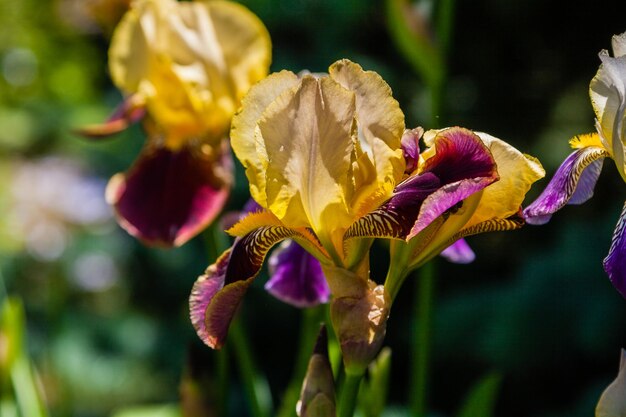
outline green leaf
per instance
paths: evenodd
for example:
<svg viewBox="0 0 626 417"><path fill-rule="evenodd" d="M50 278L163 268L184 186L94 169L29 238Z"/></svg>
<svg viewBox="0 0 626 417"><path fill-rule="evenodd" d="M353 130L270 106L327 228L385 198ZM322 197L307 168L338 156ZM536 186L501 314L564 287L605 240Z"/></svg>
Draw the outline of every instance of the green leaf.
<svg viewBox="0 0 626 417"><path fill-rule="evenodd" d="M495 372L487 375L477 382L476 385L472 388L467 397L457 416L460 417L493 417L493 413L501 380L500 374Z"/></svg>

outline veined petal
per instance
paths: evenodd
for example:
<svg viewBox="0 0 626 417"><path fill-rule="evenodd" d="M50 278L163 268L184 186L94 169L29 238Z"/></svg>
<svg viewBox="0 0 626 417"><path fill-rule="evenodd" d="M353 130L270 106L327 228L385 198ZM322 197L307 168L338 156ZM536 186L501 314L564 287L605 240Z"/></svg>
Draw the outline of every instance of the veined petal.
<svg viewBox="0 0 626 417"><path fill-rule="evenodd" d="M327 302L330 296L330 292L321 268L320 262L294 241L285 241L272 254L269 259L270 280L265 285L266 290L281 301L299 308L310 307Z"/></svg>
<svg viewBox="0 0 626 417"><path fill-rule="evenodd" d="M265 171L268 161L263 143L255 144L255 130L259 119L269 104L285 91L295 87L299 82L298 76L288 71L283 71L272 74L251 88L249 92L242 101L242 107L233 118L231 132L231 145L237 157L245 167L252 197L263 207L267 207L265 179Z"/></svg>
<svg viewBox="0 0 626 417"><path fill-rule="evenodd" d="M385 237L409 240L423 230L437 218L450 210L455 211L460 203L471 195L481 190L498 179L493 158L479 138L470 131L459 128L453 128L440 132L434 142L434 150L423 164L418 174L411 176L396 187L393 197L379 208L355 222L346 233L346 237Z"/></svg>
<svg viewBox="0 0 626 417"><path fill-rule="evenodd" d="M467 264L473 262L475 259L475 254L471 248L465 240L466 239L460 239L453 243L441 252L440 255L449 261L453 263L462 264Z"/></svg>
<svg viewBox="0 0 626 417"><path fill-rule="evenodd" d="M223 254L214 265L210 266L204 275L200 276L194 285L190 298L190 308L191 320L199 337L209 346L216 349L220 348L225 341L230 323L245 293L259 272L265 257L268 252L274 245L287 238L297 239L298 241L307 240L303 231L269 223L268 225L258 227L242 237L237 238L232 247ZM249 215L256 217L266 215L262 212Z"/></svg>
<svg viewBox="0 0 626 417"><path fill-rule="evenodd" d="M625 204L617 224L614 232L610 249L608 254L603 263L605 270L614 286L621 295L626 299L626 204Z"/></svg>
<svg viewBox="0 0 626 417"><path fill-rule="evenodd" d="M355 95L327 77L318 79L306 74L297 89L283 92L264 112L258 124L259 140L263 141L269 162L266 171L267 208L275 214L282 222L291 227L311 227L326 247L334 246L339 252L343 232L351 220L347 204L351 186L350 175L352 149L352 131L355 114Z"/></svg>
<svg viewBox="0 0 626 417"><path fill-rule="evenodd" d="M546 188L538 198L524 210L524 216L529 224L543 224L549 221L551 215L567 204L582 204L590 198L602 168L604 157L608 156L608 151L599 147L592 146L579 149L569 155L561 165Z"/></svg>
<svg viewBox="0 0 626 417"><path fill-rule="evenodd" d="M404 158L401 149L401 138L404 131L404 116L387 83L376 73L372 71L364 71L359 65L346 59L335 62L329 69L329 77L356 94L356 110L358 147L367 155L368 162L356 160L357 164L371 164L376 177L376 181L369 181L355 184L355 194L349 206L359 209L362 215L377 206L363 207L364 203L371 201L372 194L382 197L383 201L390 196L394 187L402 178L405 168Z"/></svg>
<svg viewBox="0 0 626 417"><path fill-rule="evenodd" d="M216 156L211 157L198 150L186 148L176 152L163 148L146 147L127 175L119 174L112 178L107 189L107 199L115 208L120 225L132 235L151 245L180 246L205 228L219 213L228 196L231 182L232 160L226 147Z"/></svg>

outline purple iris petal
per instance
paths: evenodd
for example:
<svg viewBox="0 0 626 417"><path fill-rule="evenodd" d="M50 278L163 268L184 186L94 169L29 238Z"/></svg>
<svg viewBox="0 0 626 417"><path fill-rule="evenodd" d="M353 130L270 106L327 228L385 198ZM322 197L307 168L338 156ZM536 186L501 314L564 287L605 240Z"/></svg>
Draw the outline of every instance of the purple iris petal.
<svg viewBox="0 0 626 417"><path fill-rule="evenodd" d="M216 161L209 159L195 149L185 148L179 151L173 151L166 148L147 148L139 157L129 172L125 177L113 177L108 192L109 201L115 206L120 224L132 235L139 238L148 244L168 246L180 246L205 228L220 212L228 196L230 186L229 181L217 178L215 174L218 168L227 173L232 162L227 151Z"/></svg>
<svg viewBox="0 0 626 417"><path fill-rule="evenodd" d="M620 294L626 299L626 204L625 204L617 224L613 235L612 242L609 252L603 263L605 271L609 275L609 279Z"/></svg>
<svg viewBox="0 0 626 417"><path fill-rule="evenodd" d="M475 259L475 254L467 243L464 239L460 239L442 251L440 255L449 261L453 263L462 264L467 264L473 262Z"/></svg>
<svg viewBox="0 0 626 417"><path fill-rule="evenodd" d="M606 151L597 147L585 147L570 154L561 165L546 188L538 198L525 209L523 213L527 223L537 225L544 224L548 222L553 214L567 204L581 204L592 197L594 188L601 171Z"/></svg>
<svg viewBox="0 0 626 417"><path fill-rule="evenodd" d="M286 241L277 249L273 252L269 259L270 279L265 286L266 290L281 301L299 308L311 307L328 301L330 294L330 290L327 284L319 262L299 245L293 241Z"/></svg>

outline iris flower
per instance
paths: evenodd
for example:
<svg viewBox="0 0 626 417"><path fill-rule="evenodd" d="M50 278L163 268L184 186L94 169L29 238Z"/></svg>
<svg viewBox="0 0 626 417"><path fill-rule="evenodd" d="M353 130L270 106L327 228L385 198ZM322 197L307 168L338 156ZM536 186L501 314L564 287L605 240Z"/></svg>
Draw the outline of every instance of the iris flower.
<svg viewBox="0 0 626 417"><path fill-rule="evenodd" d="M576 136L569 143L576 150L566 158L542 194L528 207L523 211L526 221L532 224L543 224L549 221L551 215L567 204L581 204L591 198L605 158L612 158L623 180L626 182L626 33L612 37L612 43L614 58L610 56L608 51L604 50L598 54L602 63L590 85L590 96L596 119L596 133ZM609 252L603 263L605 270L613 284L623 297L626 297L626 204L617 223Z"/></svg>
<svg viewBox="0 0 626 417"><path fill-rule="evenodd" d="M195 282L190 299L191 319L200 338L210 347L219 348L224 342L229 324L243 296L257 275L269 248L284 239L291 238L319 260L332 293L331 318L345 355L348 350L359 367L381 343L393 295L388 284L378 286L369 276L369 249L375 237L396 240L400 246L391 250L398 278L418 266L463 236L491 230L515 229L523 224L519 207L531 184L543 175L542 165L499 139L458 127L426 132L422 137L428 148L420 156L417 144L422 132L405 131L404 116L389 87L379 75L347 60L340 60L332 64L327 75L296 75L288 70L273 74L250 89L233 121L231 136L233 150L245 168L252 196L263 209L247 216L228 231L236 237L234 244Z"/></svg>
<svg viewBox="0 0 626 417"><path fill-rule="evenodd" d="M232 117L249 87L266 76L269 68L271 49L269 35L260 20L240 4L223 1L178 2L173 0L141 0L134 2L115 30L109 51L109 69L113 82L124 94L125 100L105 124L82 129L83 133L92 136L105 136L123 130L131 123L142 120L147 139L143 150L129 171L111 178L106 197L115 207L120 224L131 234L150 244L179 246L205 228L220 211L228 195L232 179L232 161L226 139Z"/></svg>

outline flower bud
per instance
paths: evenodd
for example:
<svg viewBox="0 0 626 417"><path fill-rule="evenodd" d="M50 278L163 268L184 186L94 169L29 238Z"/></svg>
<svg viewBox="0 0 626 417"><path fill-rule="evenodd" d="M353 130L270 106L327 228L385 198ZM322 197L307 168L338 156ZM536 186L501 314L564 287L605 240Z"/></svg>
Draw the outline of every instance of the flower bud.
<svg viewBox="0 0 626 417"><path fill-rule="evenodd" d="M326 328L322 326L312 355L310 359L306 375L302 387L300 399L296 407L296 410L299 417L332 417L336 415L335 410L335 392L334 381L331 367L328 356L327 339L327 333Z"/></svg>
<svg viewBox="0 0 626 417"><path fill-rule="evenodd" d="M602 394L596 408L596 417L626 417L626 351L622 348L619 370L617 377L605 390Z"/></svg>

